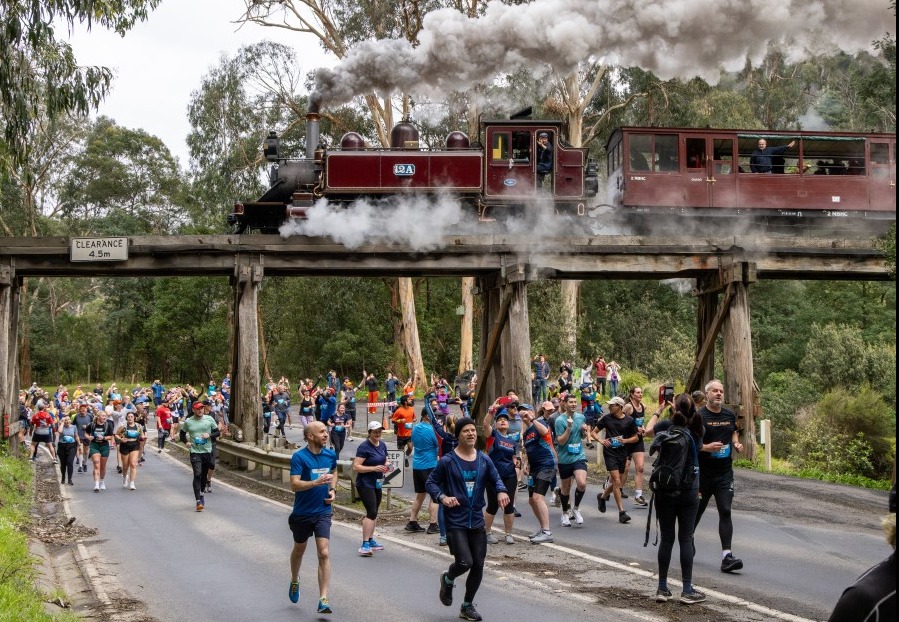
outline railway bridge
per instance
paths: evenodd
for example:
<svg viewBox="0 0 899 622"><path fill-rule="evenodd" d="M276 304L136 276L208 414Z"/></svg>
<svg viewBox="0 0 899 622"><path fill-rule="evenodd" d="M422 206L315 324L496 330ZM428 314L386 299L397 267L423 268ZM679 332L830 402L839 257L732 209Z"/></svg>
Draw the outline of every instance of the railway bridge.
<svg viewBox="0 0 899 622"><path fill-rule="evenodd" d="M74 239L59 237L31 238L0 238L0 408L4 414L15 414L18 381L17 348L20 285L27 277L229 276L233 292L231 420L241 427L245 442L257 442L261 417L257 289L265 276L472 276L482 303L478 388L475 413L482 418L485 408L482 398L514 387L521 395L529 395L531 354L527 299L527 283L545 279L693 279L697 305L696 361L687 388L697 388L713 376L716 339L722 336L725 389L741 420L745 444L751 457L755 449L754 421L759 409L754 381L748 287L759 279L886 280L890 278L884 257L871 240L841 240L788 237L726 237L681 239L625 236L542 237L533 235L445 236L432 250L420 251L375 237L353 250L326 239L267 235L214 235L206 236L142 236L123 238L127 253L111 261L110 253L101 253L96 261L74 261Z"/></svg>

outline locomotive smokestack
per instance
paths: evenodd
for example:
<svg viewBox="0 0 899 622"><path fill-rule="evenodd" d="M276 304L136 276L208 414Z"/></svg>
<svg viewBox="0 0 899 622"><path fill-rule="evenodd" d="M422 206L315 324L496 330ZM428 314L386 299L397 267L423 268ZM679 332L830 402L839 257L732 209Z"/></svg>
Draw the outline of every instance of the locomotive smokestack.
<svg viewBox="0 0 899 622"><path fill-rule="evenodd" d="M320 117L319 113L321 101L321 96L316 92L310 96L306 120L306 159L314 159L316 150L318 146L320 137L320 128L319 123Z"/></svg>

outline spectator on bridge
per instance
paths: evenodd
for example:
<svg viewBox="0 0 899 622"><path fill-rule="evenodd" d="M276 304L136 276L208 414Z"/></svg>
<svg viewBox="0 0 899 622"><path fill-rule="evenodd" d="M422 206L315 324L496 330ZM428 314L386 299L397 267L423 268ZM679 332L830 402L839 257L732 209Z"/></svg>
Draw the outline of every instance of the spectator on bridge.
<svg viewBox="0 0 899 622"><path fill-rule="evenodd" d="M750 155L750 168L753 173L759 173L770 174L774 172L774 157L784 153L795 146L796 140L791 141L789 144L775 147L768 147L766 139L763 138L758 140L758 148Z"/></svg>
<svg viewBox="0 0 899 622"><path fill-rule="evenodd" d="M290 484L295 495L292 511L288 519L294 542L290 557L291 576L288 594L290 601L296 604L300 599L299 573L309 537L314 535L318 558L318 577L320 598L317 609L317 613L332 613L328 598L330 582L330 532L337 479L336 475L337 459L333 452L325 448L328 441L328 429L322 422L313 422L303 430L307 446L294 453L291 459Z"/></svg>
<svg viewBox="0 0 899 622"><path fill-rule="evenodd" d="M889 515L884 518L882 523L888 544L893 548L893 553L885 560L869 569L851 586L845 590L829 618L829 622L843 622L891 620L897 620L896 575L896 560L895 556L896 538L896 487L894 483L889 495Z"/></svg>

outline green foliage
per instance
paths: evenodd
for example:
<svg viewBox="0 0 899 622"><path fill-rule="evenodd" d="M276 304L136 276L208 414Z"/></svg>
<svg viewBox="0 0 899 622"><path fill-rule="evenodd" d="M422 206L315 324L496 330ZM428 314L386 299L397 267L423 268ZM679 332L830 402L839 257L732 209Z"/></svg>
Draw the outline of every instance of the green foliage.
<svg viewBox="0 0 899 622"><path fill-rule="evenodd" d="M889 232L877 241L877 246L881 249L885 256L887 264L889 267L891 276L895 281L896 275L896 222L891 225Z"/></svg>
<svg viewBox="0 0 899 622"><path fill-rule="evenodd" d="M684 381L688 378L695 361L695 338L688 336L680 327L673 327L662 335L658 342L655 350L646 370L649 377L669 382Z"/></svg>
<svg viewBox="0 0 899 622"><path fill-rule="evenodd" d="M816 468L806 468L798 469L790 463L782 460L773 460L770 472L776 474L835 483L879 490L889 490L892 484L891 479L874 479L860 475L848 474L838 474L822 471ZM734 461L734 467L767 472L763 465L763 458L760 453L755 462L744 459L738 459Z"/></svg>
<svg viewBox="0 0 899 622"><path fill-rule="evenodd" d="M791 459L801 468L813 468L837 474L852 474L875 478L886 476L891 470L895 450L889 439L895 436L895 414L878 393L866 386L856 393L851 394L841 391L828 392L818 402L807 417L800 421L795 441L791 451Z"/></svg>
<svg viewBox="0 0 899 622"><path fill-rule="evenodd" d="M772 420L772 454L776 457L787 457L796 435L795 417L800 408L816 403L820 394L806 377L792 370L770 373L764 381L764 388L761 392L761 402L764 418Z"/></svg>
<svg viewBox="0 0 899 622"><path fill-rule="evenodd" d="M34 130L35 119L45 111L50 120L70 113L85 114L97 106L109 89L113 73L105 67L79 67L70 44L56 40L55 27L61 25L70 29L78 23L84 24L89 28L96 24L123 35L138 21L143 21L160 0L123 0L116 2L57 0L32 1L13 0L0 3L0 59L0 116L4 123L4 140L0 145L0 157L21 161L29 149L29 140Z"/></svg>
<svg viewBox="0 0 899 622"><path fill-rule="evenodd" d="M641 387L644 391L645 396L650 388L650 380L643 374L637 371L629 370L622 370L620 373L619 390L619 396L626 396L632 388Z"/></svg>

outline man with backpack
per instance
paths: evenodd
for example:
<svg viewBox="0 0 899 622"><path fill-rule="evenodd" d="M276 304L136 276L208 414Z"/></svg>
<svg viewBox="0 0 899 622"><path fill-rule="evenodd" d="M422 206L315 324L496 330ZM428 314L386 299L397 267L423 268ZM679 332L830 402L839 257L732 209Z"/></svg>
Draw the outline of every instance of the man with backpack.
<svg viewBox="0 0 899 622"><path fill-rule="evenodd" d="M706 406L698 410L704 425L703 445L700 449L699 457L700 475L700 502L696 520L697 526L710 499L714 497L719 516L719 535L722 547L721 571L729 573L743 568L742 560L734 557L731 550L733 527L731 516L731 509L734 492L734 482L732 449L741 453L744 447L739 441L739 431L737 427L735 413L723 407L724 393L723 384L718 380L712 380L705 386Z"/></svg>
<svg viewBox="0 0 899 622"><path fill-rule="evenodd" d="M645 428L646 435L656 435L649 451L651 456L658 453L648 485L653 493L649 503L649 512L644 547L648 543L653 505L657 512L658 529L661 534L661 544L658 551L659 578L655 602L666 602L673 597L667 585L667 577L674 545L676 524L679 547L683 589L679 599L681 603L688 604L703 602L707 597L692 587L692 575L694 551L693 536L694 526L699 504L699 466L698 447L702 445L703 424L690 397L681 393L674 402L668 402L649 419ZM659 420L660 414L667 408L673 409L671 419Z"/></svg>

